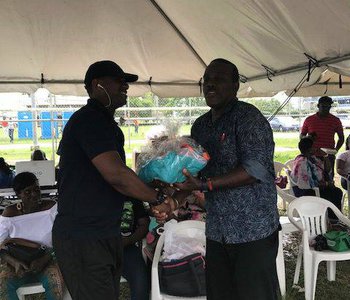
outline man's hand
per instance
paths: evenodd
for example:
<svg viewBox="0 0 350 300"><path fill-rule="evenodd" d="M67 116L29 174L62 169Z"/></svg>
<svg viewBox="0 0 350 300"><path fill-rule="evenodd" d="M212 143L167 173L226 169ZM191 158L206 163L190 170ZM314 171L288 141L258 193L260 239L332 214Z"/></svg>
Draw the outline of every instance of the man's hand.
<svg viewBox="0 0 350 300"><path fill-rule="evenodd" d="M176 192L176 188L173 185L173 184L166 183L159 180L153 180L150 185L151 185L151 187L158 189L164 194L169 195L167 196L171 196Z"/></svg>
<svg viewBox="0 0 350 300"><path fill-rule="evenodd" d="M185 169L183 169L183 173L186 177L186 180L182 183L178 183L174 184L175 187L181 190L187 191L200 190L201 190L201 185L202 183L200 179L194 177Z"/></svg>
<svg viewBox="0 0 350 300"><path fill-rule="evenodd" d="M164 202L164 203L161 204L152 208L152 213L156 219L158 223L164 223L167 219L173 212L176 208L177 210L177 205L172 198L168 196Z"/></svg>

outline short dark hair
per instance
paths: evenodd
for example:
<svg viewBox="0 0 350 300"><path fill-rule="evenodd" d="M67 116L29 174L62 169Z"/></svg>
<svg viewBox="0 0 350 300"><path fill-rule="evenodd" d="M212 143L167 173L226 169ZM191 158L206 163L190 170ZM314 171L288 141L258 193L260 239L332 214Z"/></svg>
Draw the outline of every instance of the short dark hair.
<svg viewBox="0 0 350 300"><path fill-rule="evenodd" d="M302 154L303 154L308 150L312 148L313 144L313 140L310 138L307 137L303 138L299 141L298 146L299 149Z"/></svg>
<svg viewBox="0 0 350 300"><path fill-rule="evenodd" d="M22 172L15 176L13 183L13 188L16 194L18 195L21 191L30 186L33 185L38 182L38 180L34 173L28 172Z"/></svg>
<svg viewBox="0 0 350 300"><path fill-rule="evenodd" d="M234 82L239 82L239 74L238 69L235 64L225 59L221 58L217 58L217 59L212 60L210 64L215 62L222 63L228 65L232 68L232 75Z"/></svg>
<svg viewBox="0 0 350 300"><path fill-rule="evenodd" d="M4 172L5 174L10 175L12 172L9 166L5 161L3 157L0 157L0 170Z"/></svg>
<svg viewBox="0 0 350 300"><path fill-rule="evenodd" d="M31 158L31 160L35 161L42 160L47 160L46 157L46 156L45 152L39 149L37 149L32 153Z"/></svg>

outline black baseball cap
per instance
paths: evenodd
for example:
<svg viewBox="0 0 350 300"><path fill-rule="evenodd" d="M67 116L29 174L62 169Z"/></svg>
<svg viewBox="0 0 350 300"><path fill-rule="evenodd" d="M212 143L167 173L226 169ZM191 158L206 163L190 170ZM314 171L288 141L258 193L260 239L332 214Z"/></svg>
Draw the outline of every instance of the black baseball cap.
<svg viewBox="0 0 350 300"><path fill-rule="evenodd" d="M325 104L329 104L329 105L333 104L333 101L331 97L327 96L324 96L320 98L319 97L318 104L324 103Z"/></svg>
<svg viewBox="0 0 350 300"><path fill-rule="evenodd" d="M134 82L138 80L138 76L134 74L126 73L123 71L121 67L114 62L109 60L105 60L103 61L99 61L94 63L90 65L86 73L84 81L85 86L88 87L91 85L92 80L97 78L109 76L112 77L122 78L127 82Z"/></svg>

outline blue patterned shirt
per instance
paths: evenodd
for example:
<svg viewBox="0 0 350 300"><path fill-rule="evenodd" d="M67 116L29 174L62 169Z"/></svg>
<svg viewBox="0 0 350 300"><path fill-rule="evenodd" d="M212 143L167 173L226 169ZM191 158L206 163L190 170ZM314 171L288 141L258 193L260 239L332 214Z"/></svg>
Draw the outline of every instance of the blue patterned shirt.
<svg viewBox="0 0 350 300"><path fill-rule="evenodd" d="M209 178L226 174L240 164L249 174L257 179L255 183L235 188L219 188L205 194L207 211L206 236L211 240L228 243L243 243L266 238L279 228L279 217L277 207L277 195L274 180L275 175L273 164L274 144L272 131L268 122L258 109L247 103L235 99L227 106L223 115L213 123L211 110L197 119L192 126L191 135L194 139L207 150L211 158L206 167L202 170L201 175Z"/></svg>

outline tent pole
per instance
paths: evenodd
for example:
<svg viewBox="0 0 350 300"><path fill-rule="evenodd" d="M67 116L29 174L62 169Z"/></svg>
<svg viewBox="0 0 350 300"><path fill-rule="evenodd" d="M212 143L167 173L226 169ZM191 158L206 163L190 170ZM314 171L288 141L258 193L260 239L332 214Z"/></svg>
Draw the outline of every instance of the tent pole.
<svg viewBox="0 0 350 300"><path fill-rule="evenodd" d="M36 149L38 145L37 128L37 117L36 102L35 95L33 92L30 96L32 104L33 114L32 131L33 129L33 141L34 149Z"/></svg>
<svg viewBox="0 0 350 300"><path fill-rule="evenodd" d="M157 3L155 0L150 0L150 1L153 5L174 30L182 40L192 52L200 62L205 69L207 66L207 65L198 53L193 47L189 41L186 38L178 28L172 21L168 16Z"/></svg>

